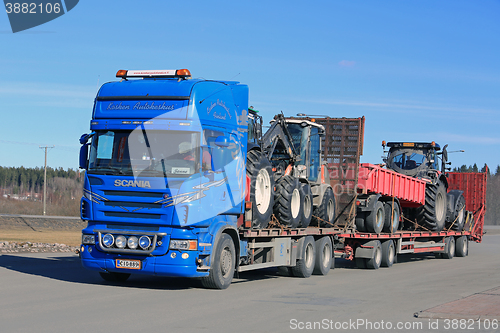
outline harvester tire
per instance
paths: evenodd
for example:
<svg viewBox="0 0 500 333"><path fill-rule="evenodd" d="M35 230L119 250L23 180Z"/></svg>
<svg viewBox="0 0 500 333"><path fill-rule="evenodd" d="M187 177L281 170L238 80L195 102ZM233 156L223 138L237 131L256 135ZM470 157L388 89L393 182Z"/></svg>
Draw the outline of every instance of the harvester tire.
<svg viewBox="0 0 500 333"><path fill-rule="evenodd" d="M462 193L455 200L455 202L452 213L450 217L450 221L448 221L449 226L451 226L451 229L455 231L462 231L464 227L465 221L466 212L465 209L465 199Z"/></svg>
<svg viewBox="0 0 500 333"><path fill-rule="evenodd" d="M302 212L299 227L305 228L309 226L310 223L312 218L313 208L313 198L311 188L309 184L301 184L300 189L300 194L302 198L301 200L303 204L302 207Z"/></svg>
<svg viewBox="0 0 500 333"><path fill-rule="evenodd" d="M279 222L283 225L292 228L297 228L299 225L301 220L303 205L302 198L300 194L300 184L298 179L286 174L277 182L274 209L274 213Z"/></svg>
<svg viewBox="0 0 500 333"><path fill-rule="evenodd" d="M440 181L436 184L427 184L425 196L425 205L417 208L417 221L419 225L431 231L442 231L445 225L447 204L446 199L447 201L446 189L445 185Z"/></svg>
<svg viewBox="0 0 500 333"><path fill-rule="evenodd" d="M270 220L271 215L273 211L274 199L273 191L274 187L274 178L271 164L265 156L259 150L250 150L247 155L247 163L246 167L247 175L250 179L250 200L252 204L252 228L259 229L263 229L267 227Z"/></svg>
<svg viewBox="0 0 500 333"><path fill-rule="evenodd" d="M335 219L335 209L336 205L334 196L333 191L329 186L325 192L321 203L319 206L315 207L313 215L314 223L312 224L316 226L318 225L325 228L329 228L333 227L333 223Z"/></svg>
<svg viewBox="0 0 500 333"><path fill-rule="evenodd" d="M392 203L392 201L389 201L384 203L385 218L384 222L383 231L389 233L394 233L398 230L399 226L399 222L400 216L399 206L397 202Z"/></svg>
<svg viewBox="0 0 500 333"><path fill-rule="evenodd" d="M380 201L377 201L374 206L372 210L368 211L365 218L365 227L368 232L379 234L382 230L384 226L385 216L384 204Z"/></svg>

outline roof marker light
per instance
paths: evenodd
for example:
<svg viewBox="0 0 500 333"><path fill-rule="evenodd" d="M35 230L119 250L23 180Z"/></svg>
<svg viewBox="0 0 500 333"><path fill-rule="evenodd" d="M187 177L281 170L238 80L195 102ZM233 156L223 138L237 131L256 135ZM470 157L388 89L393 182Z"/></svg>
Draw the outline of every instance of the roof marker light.
<svg viewBox="0 0 500 333"><path fill-rule="evenodd" d="M176 70L119 70L116 75L116 77L123 78L131 77L146 78L158 77L169 78L190 78L192 73L187 69L180 69Z"/></svg>
<svg viewBox="0 0 500 333"><path fill-rule="evenodd" d="M116 77L120 77L123 78L127 77L127 70L118 70L116 74Z"/></svg>

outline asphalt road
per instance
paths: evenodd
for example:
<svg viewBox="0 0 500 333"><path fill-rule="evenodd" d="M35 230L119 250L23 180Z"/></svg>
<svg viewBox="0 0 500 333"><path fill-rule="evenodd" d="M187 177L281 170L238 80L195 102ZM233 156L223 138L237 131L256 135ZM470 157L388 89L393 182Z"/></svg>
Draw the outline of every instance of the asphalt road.
<svg viewBox="0 0 500 333"><path fill-rule="evenodd" d="M133 276L124 284L103 282L97 273L85 270L81 267L78 256L71 254L21 254L0 256L0 332L244 332L276 332L307 331L314 327L329 331L374 331L383 332L390 328L395 332L449 332L458 330L446 329L444 320L414 318L414 313L479 292L500 286L500 235L485 236L482 244L471 243L469 257L446 260L427 255L401 256L398 263L389 269L359 270L350 262L337 259L337 267L326 276L316 276L306 279L283 277L270 270L241 274L228 289L223 291L202 289L199 281L153 277ZM476 325L465 331L481 332Z"/></svg>

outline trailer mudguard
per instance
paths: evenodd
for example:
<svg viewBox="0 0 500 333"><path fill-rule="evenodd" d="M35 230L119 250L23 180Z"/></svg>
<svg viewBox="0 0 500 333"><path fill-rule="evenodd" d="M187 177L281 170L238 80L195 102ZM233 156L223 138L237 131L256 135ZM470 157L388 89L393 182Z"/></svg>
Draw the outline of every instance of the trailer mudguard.
<svg viewBox="0 0 500 333"><path fill-rule="evenodd" d="M375 245L371 243L375 241L370 241L356 248L355 254L355 258L365 258L369 259L373 258L375 250Z"/></svg>

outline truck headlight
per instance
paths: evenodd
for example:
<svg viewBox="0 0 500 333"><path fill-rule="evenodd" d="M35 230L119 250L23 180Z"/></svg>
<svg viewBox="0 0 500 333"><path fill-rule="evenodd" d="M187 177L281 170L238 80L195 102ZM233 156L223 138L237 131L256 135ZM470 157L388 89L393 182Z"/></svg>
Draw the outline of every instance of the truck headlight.
<svg viewBox="0 0 500 333"><path fill-rule="evenodd" d="M82 234L82 244L89 245L95 245L95 237L94 235L90 235Z"/></svg>
<svg viewBox="0 0 500 333"><path fill-rule="evenodd" d="M170 244L169 248L171 249L180 250L197 250L197 240L170 240Z"/></svg>
<svg viewBox="0 0 500 333"><path fill-rule="evenodd" d="M116 238L115 242L117 247L121 249L125 248L125 247L127 243L127 238L125 236L121 235L117 237Z"/></svg>
<svg viewBox="0 0 500 333"><path fill-rule="evenodd" d="M139 239L139 246L144 250L146 250L151 245L151 241L149 237L147 236L141 236Z"/></svg>
<svg viewBox="0 0 500 333"><path fill-rule="evenodd" d="M114 238L112 234L107 234L103 236L102 241L103 245L107 247L111 247L114 243Z"/></svg>
<svg viewBox="0 0 500 333"><path fill-rule="evenodd" d="M132 236L128 238L127 242L127 246L131 249L136 249L138 246L138 238L136 236Z"/></svg>

